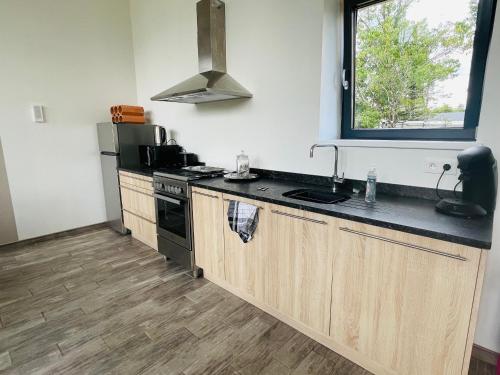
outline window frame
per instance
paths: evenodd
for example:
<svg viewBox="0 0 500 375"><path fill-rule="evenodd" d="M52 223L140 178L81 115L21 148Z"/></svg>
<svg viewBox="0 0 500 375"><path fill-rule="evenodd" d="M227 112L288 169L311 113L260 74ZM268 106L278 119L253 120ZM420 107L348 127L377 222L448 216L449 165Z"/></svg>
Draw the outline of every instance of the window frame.
<svg viewBox="0 0 500 375"><path fill-rule="evenodd" d="M353 129L354 117L355 49L355 30L357 9L383 2L389 0L344 0L344 47L343 70L348 85L347 89L342 86L342 106L341 139L397 140L466 141L475 141L480 115L486 65L494 23L497 0L479 0L476 28L473 44L473 49L467 99L463 129Z"/></svg>

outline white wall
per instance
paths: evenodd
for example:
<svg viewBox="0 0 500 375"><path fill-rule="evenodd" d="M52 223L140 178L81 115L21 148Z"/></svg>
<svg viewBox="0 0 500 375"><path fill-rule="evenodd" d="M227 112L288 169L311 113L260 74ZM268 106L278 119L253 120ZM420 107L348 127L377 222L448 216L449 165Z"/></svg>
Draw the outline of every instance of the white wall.
<svg viewBox="0 0 500 375"><path fill-rule="evenodd" d="M476 343L500 353L500 208L500 196L497 200L497 211L494 223L493 246L489 255L479 314L479 322L476 334ZM478 140L491 147L500 166L500 71L500 5L497 5L496 21L493 34L486 74Z"/></svg>
<svg viewBox="0 0 500 375"><path fill-rule="evenodd" d="M227 36L227 59L229 72L255 95L248 101L216 103L195 106L186 104L150 102L149 97L193 75L198 70L197 61L195 0L130 0L131 8L138 96L139 102L151 111L155 121L176 131L181 144L200 155L206 163L232 168L236 154L243 148L250 156L252 166L286 171L328 175L332 173L332 151L320 150L312 161L308 156L308 148L319 139L321 122L322 134L329 134L324 128L324 118L334 118L340 114L326 108L321 93L333 92L325 80L339 81L338 73L321 70L322 61L338 61L338 46L333 49L322 44L323 31L335 31L335 25L324 23L323 15L325 11L335 15L335 10L330 0L303 0L258 0L248 1L226 0ZM419 186L434 187L438 176L422 172L425 157L456 158L457 151L416 149L345 148L341 152L341 166L347 177L364 179L370 164L377 167L380 181ZM500 352L500 304L498 291L500 274L500 232L497 221L495 228L495 246L491 253L476 342ZM500 63L500 27L497 22L487 77L486 96L481 119L481 140L495 149L496 155L500 161L500 139L498 131L498 97L500 84L497 67ZM451 188L457 180L455 176L444 178L444 186ZM328 36L325 41L339 41L338 37ZM334 106L337 97L330 100Z"/></svg>
<svg viewBox="0 0 500 375"><path fill-rule="evenodd" d="M321 92L331 93L331 86L321 84L323 51L334 55L323 57L325 61L339 61L336 50L322 46L324 0L258 0L248 1L226 0L228 71L255 95L251 100L199 105L187 105L175 103L151 102L150 97L198 72L197 56L195 0L131 0L131 6L138 95L139 102L152 112L153 120L175 130L181 143L211 164L234 168L236 154L243 149L248 153L254 167L315 174L331 175L333 155L331 150L320 150L314 160L309 159L309 147L320 140L320 112ZM372 160L378 168L380 179L386 182L403 183L421 186L434 186L437 176L423 173L424 158L430 155L454 159L457 151L400 150L397 161L405 164L405 168L394 168L393 150L377 149L343 149L341 153L341 166L347 177L365 179L368 167L366 160ZM327 108L327 99L321 103L322 135L336 134L324 129L324 119L335 118L337 114ZM445 178L443 186L453 188L456 178ZM339 81L338 72L332 71L332 82ZM338 102L337 96L330 102L334 108ZM325 25L325 30L333 30L332 25ZM334 42L339 38L329 38ZM323 71L324 80L328 78Z"/></svg>
<svg viewBox="0 0 500 375"><path fill-rule="evenodd" d="M104 221L105 217L99 155L97 145L95 123L108 120L108 109L111 104L136 102L135 76L128 0L1 0L0 5L0 114L0 136L2 140L17 226L20 240ZM46 107L47 123L39 126L31 121L30 108L31 104L42 104Z"/></svg>

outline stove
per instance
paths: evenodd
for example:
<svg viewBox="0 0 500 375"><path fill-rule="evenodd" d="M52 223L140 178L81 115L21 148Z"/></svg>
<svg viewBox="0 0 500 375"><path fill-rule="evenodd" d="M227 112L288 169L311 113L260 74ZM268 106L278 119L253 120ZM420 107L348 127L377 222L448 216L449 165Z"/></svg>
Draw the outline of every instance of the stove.
<svg viewBox="0 0 500 375"><path fill-rule="evenodd" d="M159 177L188 182L188 181L197 180L205 178L210 178L222 176L223 174L222 172L204 173L200 172L188 171L182 169L178 169L170 170L172 169L165 170L161 169L153 173L155 177Z"/></svg>
<svg viewBox="0 0 500 375"><path fill-rule="evenodd" d="M158 251L167 257L167 259L171 259L184 266L187 270L191 271L194 276L198 276L198 271L194 265L194 258L192 234L192 218L189 186L188 182L204 178L210 178L222 176L224 172L222 168L202 167L196 167L196 170L176 169L161 169L154 172L153 179L158 241Z"/></svg>
<svg viewBox="0 0 500 375"><path fill-rule="evenodd" d="M214 167L199 166L195 167L190 167L179 169L171 169L167 168L163 169L159 169L158 171L154 172L154 177L172 179L174 180L187 181L197 180L205 178L212 178L222 176L224 173L224 169Z"/></svg>

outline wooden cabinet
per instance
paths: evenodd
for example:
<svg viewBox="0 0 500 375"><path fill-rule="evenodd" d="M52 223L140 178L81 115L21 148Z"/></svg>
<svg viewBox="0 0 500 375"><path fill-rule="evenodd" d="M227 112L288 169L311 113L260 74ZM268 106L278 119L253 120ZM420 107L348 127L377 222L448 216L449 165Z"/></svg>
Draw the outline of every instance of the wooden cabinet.
<svg viewBox="0 0 500 375"><path fill-rule="evenodd" d="M119 171L120 181L120 185L125 186L148 193L153 193L153 181L152 177L150 177L123 171Z"/></svg>
<svg viewBox="0 0 500 375"><path fill-rule="evenodd" d="M124 224L132 233L133 237L157 250L158 249L156 223L156 215L155 204L153 194L153 181L151 177L141 175L123 171L119 171L120 183L120 187Z"/></svg>
<svg viewBox="0 0 500 375"><path fill-rule="evenodd" d="M331 322L330 337L336 342L347 347L385 369L387 374L461 374L466 350L469 331L481 251L467 247L367 225L340 220L340 228L335 237L337 242L333 260L333 287L331 307Z"/></svg>
<svg viewBox="0 0 500 375"><path fill-rule="evenodd" d="M264 300L265 288L267 287L265 275L267 270L267 264L269 253L273 250L269 245L268 230L270 227L270 222L269 209L265 203L226 194L223 195L224 203L224 223L225 271L226 281L231 285L244 293L251 295L260 300ZM231 200L247 203L258 207L259 221L252 239L244 244L239 235L231 230L228 222L227 215L229 204Z"/></svg>
<svg viewBox="0 0 500 375"><path fill-rule="evenodd" d="M205 269L208 278L342 355L359 364L375 374L408 375L467 375L485 266L486 251L369 225L202 189L193 189L194 232L197 264ZM251 241L244 244L236 233L232 232L227 221L227 211L230 199L259 206L259 223Z"/></svg>
<svg viewBox="0 0 500 375"><path fill-rule="evenodd" d="M206 274L212 275L224 281L224 250L223 227L223 208L222 195L223 194L194 187L192 191L193 228L194 234L195 265L203 269Z"/></svg>
<svg viewBox="0 0 500 375"><path fill-rule="evenodd" d="M158 246L157 241L157 235L156 224L143 219L124 210L123 213L124 225L132 232L132 236L138 240L142 242L156 250L157 250Z"/></svg>
<svg viewBox="0 0 500 375"><path fill-rule="evenodd" d="M150 222L155 223L156 221L155 204L153 196L151 195L130 187L122 185L120 188L122 201L122 209Z"/></svg>
<svg viewBox="0 0 500 375"><path fill-rule="evenodd" d="M337 246L332 240L332 235L336 228L334 219L325 216L281 206L269 205L270 214L269 229L270 237L265 250L266 280L265 303L291 318L302 323L318 332L325 334L329 334L331 292L332 284L332 262L334 250Z"/></svg>

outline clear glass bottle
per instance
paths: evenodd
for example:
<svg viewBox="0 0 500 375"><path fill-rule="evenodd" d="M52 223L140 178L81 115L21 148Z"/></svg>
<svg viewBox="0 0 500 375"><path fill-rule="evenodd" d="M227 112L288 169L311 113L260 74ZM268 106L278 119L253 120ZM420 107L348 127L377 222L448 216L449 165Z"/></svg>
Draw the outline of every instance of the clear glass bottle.
<svg viewBox="0 0 500 375"><path fill-rule="evenodd" d="M365 201L369 203L375 203L376 201L376 182L377 176L375 167L371 167L369 171L368 170L366 189Z"/></svg>
<svg viewBox="0 0 500 375"><path fill-rule="evenodd" d="M237 174L240 176L244 177L248 176L250 168L249 163L249 157L245 154L243 150L242 149L241 154L237 155L236 170Z"/></svg>

